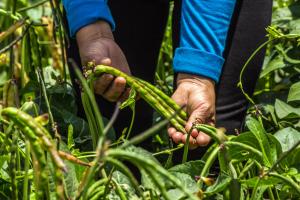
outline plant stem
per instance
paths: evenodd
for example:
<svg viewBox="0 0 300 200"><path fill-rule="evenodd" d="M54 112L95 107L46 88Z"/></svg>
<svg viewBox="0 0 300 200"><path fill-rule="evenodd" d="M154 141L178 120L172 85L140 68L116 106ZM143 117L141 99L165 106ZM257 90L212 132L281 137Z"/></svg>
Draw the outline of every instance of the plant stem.
<svg viewBox="0 0 300 200"><path fill-rule="evenodd" d="M255 105L255 103L252 99L246 92L244 89L243 85L242 80L244 73L244 72L246 68L249 64L252 59L253 59L255 55L267 45L273 41L277 39L278 38L275 38L271 39L265 42L258 47L251 55L243 66L241 71L240 74L239 79L238 86L241 90L241 91L246 98L251 104Z"/></svg>
<svg viewBox="0 0 300 200"><path fill-rule="evenodd" d="M116 187L116 192L119 196L121 200L127 200L126 194L125 193L119 184L113 179L112 180L113 185Z"/></svg>
<svg viewBox="0 0 300 200"><path fill-rule="evenodd" d="M53 115L51 111L51 109L49 101L47 94L46 87L43 79L41 73L41 71L37 70L36 71L37 75L38 75L42 90L45 102L48 112L50 125L51 127L52 136L55 136L56 138L57 131Z"/></svg>
<svg viewBox="0 0 300 200"><path fill-rule="evenodd" d="M261 181L261 178L258 178L256 182L253 190L251 195L251 199L249 200L257 200L255 199L254 199L258 190L260 181Z"/></svg>
<svg viewBox="0 0 300 200"><path fill-rule="evenodd" d="M16 177L16 154L18 146L18 131L14 131L13 135L12 136L12 144L10 148L11 153L10 158L10 175L11 181L12 193L12 199L17 200L18 200L18 187Z"/></svg>
<svg viewBox="0 0 300 200"><path fill-rule="evenodd" d="M255 163L254 161L250 161L250 163L244 167L239 175L239 177L237 178L241 179L245 177L248 171L252 168Z"/></svg>
<svg viewBox="0 0 300 200"><path fill-rule="evenodd" d="M88 122L89 129L92 139L93 149L95 149L97 145L98 136L97 133L97 127L95 119L93 115L92 109L90 103L90 102L86 94L87 93L82 92L81 95L82 104L84 109L85 115Z"/></svg>
<svg viewBox="0 0 300 200"><path fill-rule="evenodd" d="M282 180L283 181L288 185L295 189L295 190L300 196L300 186L295 182L293 180L282 175L277 173L272 172L270 173L269 174L269 175L277 178Z"/></svg>
<svg viewBox="0 0 300 200"><path fill-rule="evenodd" d="M103 131L104 127L101 114L98 107L95 97L93 93L89 87L87 83L77 65L73 59L69 59L69 61L74 69L75 72L77 76L82 84L84 90L87 94L87 95L91 102L91 104L94 110L95 114L95 118L98 125L99 130L99 137L101 137L105 134L104 133Z"/></svg>
<svg viewBox="0 0 300 200"><path fill-rule="evenodd" d="M116 120L120 110L119 111L120 102L117 102L115 106L115 109L111 118L106 126L103 131L103 133L105 136L112 127L115 121Z"/></svg>
<svg viewBox="0 0 300 200"><path fill-rule="evenodd" d="M211 153L207 159L204 166L203 167L200 175L200 179L198 180L197 185L201 188L202 188L203 182L201 178L202 177L206 177L208 175L209 171L209 170L211 167L217 156L220 149L220 148L218 145Z"/></svg>
<svg viewBox="0 0 300 200"><path fill-rule="evenodd" d="M189 146L189 141L191 133L194 128L194 126L192 126L187 135L187 136L184 146L184 150L182 159L182 163L185 163L187 161Z"/></svg>
<svg viewBox="0 0 300 200"><path fill-rule="evenodd" d="M275 200L271 186L269 187L268 187L267 191L268 189L268 193L270 200Z"/></svg>
<svg viewBox="0 0 300 200"><path fill-rule="evenodd" d="M29 6L18 9L17 12L24 12L37 7L42 5L50 1L48 0L42 0L42 1L35 3Z"/></svg>
<svg viewBox="0 0 300 200"><path fill-rule="evenodd" d="M20 18L20 17L14 14L11 14L13 13L0 8L0 15L8 16L9 17L14 20L19 20Z"/></svg>
<svg viewBox="0 0 300 200"><path fill-rule="evenodd" d="M170 149L168 149L158 152L151 154L154 156L156 156L164 154L171 154L173 152L183 148L185 146L183 144L179 144L178 146L177 144L177 147Z"/></svg>
<svg viewBox="0 0 300 200"><path fill-rule="evenodd" d="M146 166L146 171L147 171L152 180L158 188L160 191L162 195L165 200L171 200L168 195L164 184L160 182L162 181L157 177L157 174L147 167Z"/></svg>
<svg viewBox="0 0 300 200"><path fill-rule="evenodd" d="M135 118L136 112L135 105L131 108L132 112L132 116L129 128L125 139L128 140L132 131L133 126Z"/></svg>

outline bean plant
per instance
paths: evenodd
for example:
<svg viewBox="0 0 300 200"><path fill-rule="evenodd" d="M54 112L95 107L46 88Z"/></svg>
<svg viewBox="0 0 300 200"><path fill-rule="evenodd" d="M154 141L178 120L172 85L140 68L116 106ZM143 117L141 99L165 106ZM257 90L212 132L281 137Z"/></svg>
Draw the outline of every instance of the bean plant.
<svg viewBox="0 0 300 200"><path fill-rule="evenodd" d="M69 41L62 17L62 8L59 0L31 1L6 0L0 2L0 176L0 199L122 199L174 200L179 199L300 199L300 80L299 76L300 14L300 1L275 1L272 26L266 28L268 40L253 53L243 67L238 86L250 103L244 131L235 133L227 133L225 129L195 122L192 127L210 136L213 141L204 153L196 160L188 160L189 149L188 143L175 145L161 134L169 124L186 135L189 142L190 132L184 129L187 119L187 113L169 97L170 85L164 85L171 72L169 67L158 66L157 77L157 85L153 85L139 78L125 74L112 66L96 65L91 61L86 67L77 66L74 61L66 59L65 48ZM112 117L108 120L102 116L93 91L94 80L104 73L124 77L131 90L128 99L122 103L117 103ZM242 89L244 72L253 57L265 47L267 48L265 61L255 93L253 98ZM159 116L160 121L144 132L131 134L134 130L135 103L140 98L147 102ZM132 120L122 133L116 133L112 127L121 109L128 107L132 110ZM80 97L86 118L77 114L77 97L74 92L67 66L74 68L81 91ZM160 142L160 147L152 152L143 148L141 143L153 137ZM173 164L172 159L174 151L183 151L181 164ZM164 45L170 45L170 29L168 28ZM163 48L162 56L167 53L168 46ZM165 62L160 60L160 65Z"/></svg>

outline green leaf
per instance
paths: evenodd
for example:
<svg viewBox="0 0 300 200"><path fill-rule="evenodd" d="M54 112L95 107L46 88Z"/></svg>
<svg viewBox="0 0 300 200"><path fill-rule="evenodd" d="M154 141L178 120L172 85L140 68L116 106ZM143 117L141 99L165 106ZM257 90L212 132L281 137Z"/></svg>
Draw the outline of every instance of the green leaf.
<svg viewBox="0 0 300 200"><path fill-rule="evenodd" d="M271 134L267 133L267 137L270 145L270 160L272 164L275 163L279 156L282 152L282 148L280 142Z"/></svg>
<svg viewBox="0 0 300 200"><path fill-rule="evenodd" d="M288 166L292 166L299 167L300 165L300 147L296 148L293 152L294 153L289 154L285 160L288 165Z"/></svg>
<svg viewBox="0 0 300 200"><path fill-rule="evenodd" d="M77 111L76 98L72 89L69 85L65 84L57 84L47 89L47 92L50 104L53 105L59 109L63 109L74 114L77 114Z"/></svg>
<svg viewBox="0 0 300 200"><path fill-rule="evenodd" d="M122 173L119 171L114 171L112 176L115 181L122 187L122 189L126 191L130 196L134 196L135 192L135 191L130 181L127 176L126 176Z"/></svg>
<svg viewBox="0 0 300 200"><path fill-rule="evenodd" d="M177 172L173 172L171 173L179 179L177 180L180 180L183 186L191 193L196 193L199 189L195 180L191 178L192 177L184 173ZM183 198L185 195L179 189L175 188L176 189L171 189L168 191L168 195L170 199L175 200L183 199Z"/></svg>
<svg viewBox="0 0 300 200"><path fill-rule="evenodd" d="M277 56L272 60L267 64L267 65L262 71L260 75L260 78L262 78L269 74L270 73L274 71L285 67L286 65L283 60L283 57L281 56Z"/></svg>
<svg viewBox="0 0 300 200"><path fill-rule="evenodd" d="M290 89L289 92L287 102L289 102L300 101L300 82L296 82L298 83L293 84Z"/></svg>
<svg viewBox="0 0 300 200"><path fill-rule="evenodd" d="M292 127L287 127L276 132L274 135L280 143L281 146L283 151L284 152L288 151L290 148L300 140L300 132L295 129L291 128ZM281 162L283 166L291 167L292 166L299 166L300 164L300 147L298 147L291 153Z"/></svg>
<svg viewBox="0 0 300 200"><path fill-rule="evenodd" d="M269 114L270 114L273 121L276 125L278 125L277 118L275 113L275 109L273 105L268 105L264 106L265 111Z"/></svg>
<svg viewBox="0 0 300 200"><path fill-rule="evenodd" d="M203 161L199 160L196 161L191 161L181 164L174 166L167 171L169 171L173 173L175 172L187 174L188 175L192 177L190 178L196 178L194 177L200 174L205 163Z"/></svg>
<svg viewBox="0 0 300 200"><path fill-rule="evenodd" d="M218 177L216 181L213 185L208 187L205 192L205 195L210 196L223 191L226 189L231 182L232 178L226 174L225 173L221 173Z"/></svg>
<svg viewBox="0 0 300 200"><path fill-rule="evenodd" d="M300 118L300 108L295 108L278 99L276 99L275 104L275 110L276 114L280 119L287 118L289 119L294 118Z"/></svg>
<svg viewBox="0 0 300 200"><path fill-rule="evenodd" d="M91 140L89 132L88 125L85 120L82 119L64 109L60 109L53 105L52 104L51 108L54 118L60 128L62 135L67 135L69 125L72 124L74 133L73 132L74 138L74 140L76 144L82 144L88 142L92 141Z"/></svg>
<svg viewBox="0 0 300 200"><path fill-rule="evenodd" d="M271 153L270 155L271 148L265 131L263 127L260 123L260 122L255 119L251 117L246 121L246 124L249 129L254 135L258 143L263 155L263 159L264 165L268 166L269 168L271 165L270 159Z"/></svg>
<svg viewBox="0 0 300 200"><path fill-rule="evenodd" d="M289 150L293 145L300 141L300 132L296 130L291 127L287 127L287 128L282 129L278 131L274 134L274 137L280 142L283 152L285 152Z"/></svg>
<svg viewBox="0 0 300 200"><path fill-rule="evenodd" d="M239 160L240 161L244 161L250 159L254 159L258 161L258 162L262 162L262 160L255 154L251 152L247 151L241 147L237 146L232 146L227 150L227 154L230 158L231 159ZM260 147L258 143L256 138L253 133L249 132L246 132L241 134L236 137L232 138L232 141L237 142L239 142L250 146L258 150L260 149Z"/></svg>
<svg viewBox="0 0 300 200"><path fill-rule="evenodd" d="M10 156L6 155L1 155L0 160L0 180L6 181L10 182L11 181L9 169L9 164Z"/></svg>
<svg viewBox="0 0 300 200"><path fill-rule="evenodd" d="M262 178L258 177L254 177L246 180L241 180L242 185L247 187L248 188L254 188L258 180L259 179L260 179L259 186L273 186L281 182L281 180L277 178L273 177L265 176Z"/></svg>

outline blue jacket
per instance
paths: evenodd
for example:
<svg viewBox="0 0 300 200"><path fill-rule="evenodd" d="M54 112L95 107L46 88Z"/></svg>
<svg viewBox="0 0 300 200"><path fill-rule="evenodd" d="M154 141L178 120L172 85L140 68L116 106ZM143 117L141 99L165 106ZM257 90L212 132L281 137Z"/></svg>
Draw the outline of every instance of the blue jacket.
<svg viewBox="0 0 300 200"><path fill-rule="evenodd" d="M175 53L173 63L174 72L179 73L186 73L204 76L212 79L216 82L218 82L224 61L222 56L226 42L227 34L229 27L236 0L183 0L182 7L180 38L180 44ZM78 30L84 26L94 22L100 19L107 21L111 26L114 31L115 27L115 24L105 0L63 0L64 7L65 7L70 28L71 36L74 36Z"/></svg>

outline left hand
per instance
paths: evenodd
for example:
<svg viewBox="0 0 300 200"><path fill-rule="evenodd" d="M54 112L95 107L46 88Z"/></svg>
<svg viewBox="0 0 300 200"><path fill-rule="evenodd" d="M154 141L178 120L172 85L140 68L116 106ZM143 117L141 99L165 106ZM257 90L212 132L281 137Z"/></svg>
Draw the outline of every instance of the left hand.
<svg viewBox="0 0 300 200"><path fill-rule="evenodd" d="M202 123L212 125L214 125L215 121L215 86L214 82L210 79L201 76L179 73L177 79L177 88L172 97L179 106L184 106L189 118L185 127L187 133L192 127L194 122ZM198 132L195 128L191 133L191 136L189 140L189 146L191 149L195 148L199 146L206 146L210 141L210 137L204 133ZM185 143L187 135L178 131L173 127L168 128L168 133L175 143Z"/></svg>

